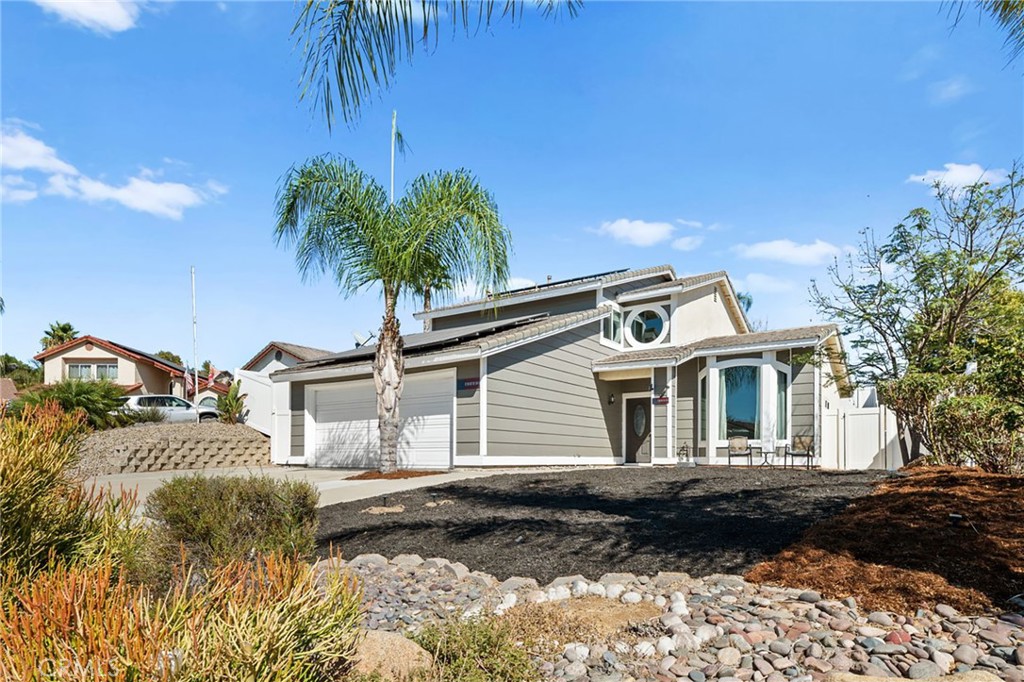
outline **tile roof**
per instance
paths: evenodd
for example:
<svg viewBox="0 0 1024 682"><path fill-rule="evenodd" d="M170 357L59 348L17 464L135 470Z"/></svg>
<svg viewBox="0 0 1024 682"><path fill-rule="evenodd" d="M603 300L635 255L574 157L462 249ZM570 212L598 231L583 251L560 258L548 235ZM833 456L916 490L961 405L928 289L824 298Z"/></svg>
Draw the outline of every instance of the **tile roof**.
<svg viewBox="0 0 1024 682"><path fill-rule="evenodd" d="M488 297L435 308L420 313L434 313L491 303L502 302L522 296L544 291L555 291L588 282L599 282L606 285L627 279L666 272L674 274L674 268L670 265L661 265L632 270L627 269L583 276L571 279L547 283L538 284L534 286L497 293Z"/></svg>
<svg viewBox="0 0 1024 682"><path fill-rule="evenodd" d="M699 351L736 348L744 346L771 343L782 343L817 338L822 339L839 332L835 324L826 324L767 331L706 338L684 346L666 347L629 351L597 360L593 364L594 369L613 368L617 366L649 362L667 361L682 362Z"/></svg>
<svg viewBox="0 0 1024 682"><path fill-rule="evenodd" d="M670 281L624 292L622 295L634 296L640 294L678 287L687 288L714 281L728 276L725 270L719 270L711 272L678 278Z"/></svg>
<svg viewBox="0 0 1024 682"><path fill-rule="evenodd" d="M245 370L249 369L256 364L259 359L272 349L276 348L291 355L302 362L310 361L320 359L331 355L335 352L322 349L284 342L276 341L271 341L249 360L242 368Z"/></svg>
<svg viewBox="0 0 1024 682"><path fill-rule="evenodd" d="M38 361L85 343L91 343L116 353L126 354L133 359L145 361L153 365L170 371L171 375L183 375L185 368L179 364L171 362L152 354L121 344L89 335L85 335L55 346L49 347L33 357Z"/></svg>
<svg viewBox="0 0 1024 682"><path fill-rule="evenodd" d="M551 316L545 315L515 318L510 320L495 321L448 330L412 334L404 337L403 357L428 357L465 352L485 352L506 345L540 336L609 315L609 308L597 308L588 310ZM371 363L376 351L375 343L318 360L297 365L274 373L278 375L289 374L321 368L341 368Z"/></svg>

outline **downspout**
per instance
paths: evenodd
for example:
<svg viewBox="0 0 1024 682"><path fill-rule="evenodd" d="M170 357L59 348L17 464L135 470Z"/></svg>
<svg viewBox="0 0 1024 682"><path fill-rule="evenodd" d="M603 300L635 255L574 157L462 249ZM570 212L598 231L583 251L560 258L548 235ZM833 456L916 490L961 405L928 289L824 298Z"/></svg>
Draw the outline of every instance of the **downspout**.
<svg viewBox="0 0 1024 682"><path fill-rule="evenodd" d="M814 450L818 455L823 466L824 464L824 454L821 448L822 442L821 436L822 430L822 415L821 402L822 398L821 383L821 370L819 362L815 356L813 364L814 372L814 432L813 436ZM816 342L814 350L816 357L820 343L820 337L816 337ZM837 468L839 464L837 456Z"/></svg>

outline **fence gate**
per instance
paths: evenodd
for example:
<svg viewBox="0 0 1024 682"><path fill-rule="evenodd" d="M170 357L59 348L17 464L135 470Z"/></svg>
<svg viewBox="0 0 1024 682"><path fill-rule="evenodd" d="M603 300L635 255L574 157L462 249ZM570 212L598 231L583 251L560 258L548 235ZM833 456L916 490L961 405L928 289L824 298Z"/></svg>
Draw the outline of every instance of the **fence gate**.
<svg viewBox="0 0 1024 682"><path fill-rule="evenodd" d="M884 406L857 408L841 408L822 413L822 467L829 469L856 470L863 469L896 469L902 465L898 442L895 415Z"/></svg>

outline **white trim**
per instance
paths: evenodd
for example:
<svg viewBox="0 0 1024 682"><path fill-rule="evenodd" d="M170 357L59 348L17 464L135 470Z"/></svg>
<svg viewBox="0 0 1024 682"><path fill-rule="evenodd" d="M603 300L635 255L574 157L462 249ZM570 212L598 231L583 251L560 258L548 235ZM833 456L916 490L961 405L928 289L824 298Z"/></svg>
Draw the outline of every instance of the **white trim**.
<svg viewBox="0 0 1024 682"><path fill-rule="evenodd" d="M463 455L455 458L455 467L489 467L532 466L537 467L577 465L582 466L598 466L619 465L623 463L621 458L610 456L591 457L575 455L565 456L530 455L512 456L486 456L488 457Z"/></svg>
<svg viewBox="0 0 1024 682"><path fill-rule="evenodd" d="M488 420L487 397L488 375L488 360L486 356L480 358L479 383L478 393L479 397L479 445L478 449L480 458L487 457L488 453Z"/></svg>
<svg viewBox="0 0 1024 682"><path fill-rule="evenodd" d="M667 367L679 364L696 356L691 355L682 361L678 361L674 358L670 358L626 363L621 363L613 365L603 365L592 367L592 371L596 373L607 372L611 372L623 370L643 370L660 367Z"/></svg>
<svg viewBox="0 0 1024 682"><path fill-rule="evenodd" d="M620 459L621 463L626 464L626 459L625 455L626 447L626 400L632 398L646 398L649 402L651 399L652 391L638 392L621 393L620 398L621 406L620 410L621 416L621 440ZM653 404L651 407L652 433L653 431ZM653 460L653 447L652 449L652 462ZM652 444L653 442L653 434L652 436Z"/></svg>
<svg viewBox="0 0 1024 682"><path fill-rule="evenodd" d="M453 383L452 406L452 416L451 423L449 468L453 468L458 446L458 440L457 436L458 430L458 370L456 367L452 379Z"/></svg>
<svg viewBox="0 0 1024 682"><path fill-rule="evenodd" d="M677 459L675 446L676 438L676 391L677 367L672 367L667 370L668 376L669 401L667 407L667 427L668 429L666 447L666 457L671 460Z"/></svg>
<svg viewBox="0 0 1024 682"><path fill-rule="evenodd" d="M632 291L619 295L616 300L620 302L627 302L644 300L661 296L688 292L723 281L728 280L725 275L687 286L679 285L646 292L642 291Z"/></svg>
<svg viewBox="0 0 1024 682"><path fill-rule="evenodd" d="M307 466L306 459L304 456L300 457L295 457L289 456L284 464L288 466Z"/></svg>
<svg viewBox="0 0 1024 682"><path fill-rule="evenodd" d="M812 338L744 345L706 348L699 349L680 359L672 358L667 358L610 365L599 365L592 367L595 373L625 369L641 369L653 367L677 366L696 358L707 358L722 355L728 355L769 351L786 350L811 346L816 347L819 343L819 338ZM681 348L691 344L684 344Z"/></svg>
<svg viewBox="0 0 1024 682"><path fill-rule="evenodd" d="M778 360L776 353L765 351L760 358L738 358L719 361L714 356L708 360L707 374L715 373L714 382L709 378L707 383L709 420L707 426L708 440L706 446L710 463L713 449L717 455L717 448L728 447L728 439L718 438L721 417L719 407L721 401L720 382L717 375L719 370L743 366L758 368L759 414L760 437L749 439L750 448L770 446L773 460L778 447L785 447L791 443L793 411L792 398L792 374L790 365ZM787 384L786 402L787 418L787 429L786 436L780 440L776 435L777 425L777 372L785 373ZM698 395L700 377L702 373L698 373Z"/></svg>
<svg viewBox="0 0 1024 682"><path fill-rule="evenodd" d="M669 335L671 327L670 322L670 315L667 315L662 305L658 304L650 306L644 306L632 309L625 317L623 325L623 337L631 348L646 349L662 345L666 337ZM653 312L658 315L662 322L662 329L658 336L655 340L648 342L641 342L632 335L632 324L640 314L645 312Z"/></svg>
<svg viewBox="0 0 1024 682"><path fill-rule="evenodd" d="M487 349L480 353L480 357L485 358L525 345L568 331L596 322L598 322L607 317L609 313L602 313L602 314L591 317L538 334L530 336L526 338L520 339ZM600 328L598 332L600 336Z"/></svg>

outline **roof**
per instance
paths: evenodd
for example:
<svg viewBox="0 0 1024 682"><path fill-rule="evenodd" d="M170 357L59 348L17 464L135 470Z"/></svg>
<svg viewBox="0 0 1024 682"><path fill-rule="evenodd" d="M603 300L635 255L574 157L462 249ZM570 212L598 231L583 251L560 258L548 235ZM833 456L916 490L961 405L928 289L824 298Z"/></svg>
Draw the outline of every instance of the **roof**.
<svg viewBox="0 0 1024 682"><path fill-rule="evenodd" d="M40 361L85 343L91 343L106 349L116 354L123 355L135 360L140 360L167 371L173 376L181 376L186 371L184 367L149 353L121 344L89 335L85 335L49 348L34 356L35 360Z"/></svg>
<svg viewBox="0 0 1024 682"><path fill-rule="evenodd" d="M288 354L302 362L320 359L332 355L332 351L279 341L271 341L249 360L241 369L248 370L258 362L268 351L276 349Z"/></svg>
<svg viewBox="0 0 1024 682"><path fill-rule="evenodd" d="M661 290L679 287L684 289L719 280L728 277L727 272L723 270L716 271L678 278L670 281L632 290L623 294L632 297L640 294L655 293Z"/></svg>
<svg viewBox="0 0 1024 682"><path fill-rule="evenodd" d="M508 319L464 326L453 329L413 334L404 337L403 355L407 358L463 353L482 354L506 346L570 328L607 316L610 311L606 307L550 316L546 314ZM317 369L349 367L364 364L369 365L376 352L376 344L362 347L274 372L273 376L286 375Z"/></svg>
<svg viewBox="0 0 1024 682"><path fill-rule="evenodd" d="M454 304L416 313L415 318L420 319L442 313L487 305L494 305L512 301L517 298L541 294L546 295L557 295L561 290L574 288L585 284L604 285L613 284L620 281L664 273L674 278L676 273L671 265L661 265L639 269L624 269L589 275L500 292L483 298Z"/></svg>
<svg viewBox="0 0 1024 682"><path fill-rule="evenodd" d="M685 346L667 347L629 351L597 360L593 364L594 369L614 369L620 366L648 363L677 364L697 354L709 354L708 351L726 351L747 346L804 341L815 339L821 340L838 333L838 327L833 324L825 324L768 331L706 338Z"/></svg>

